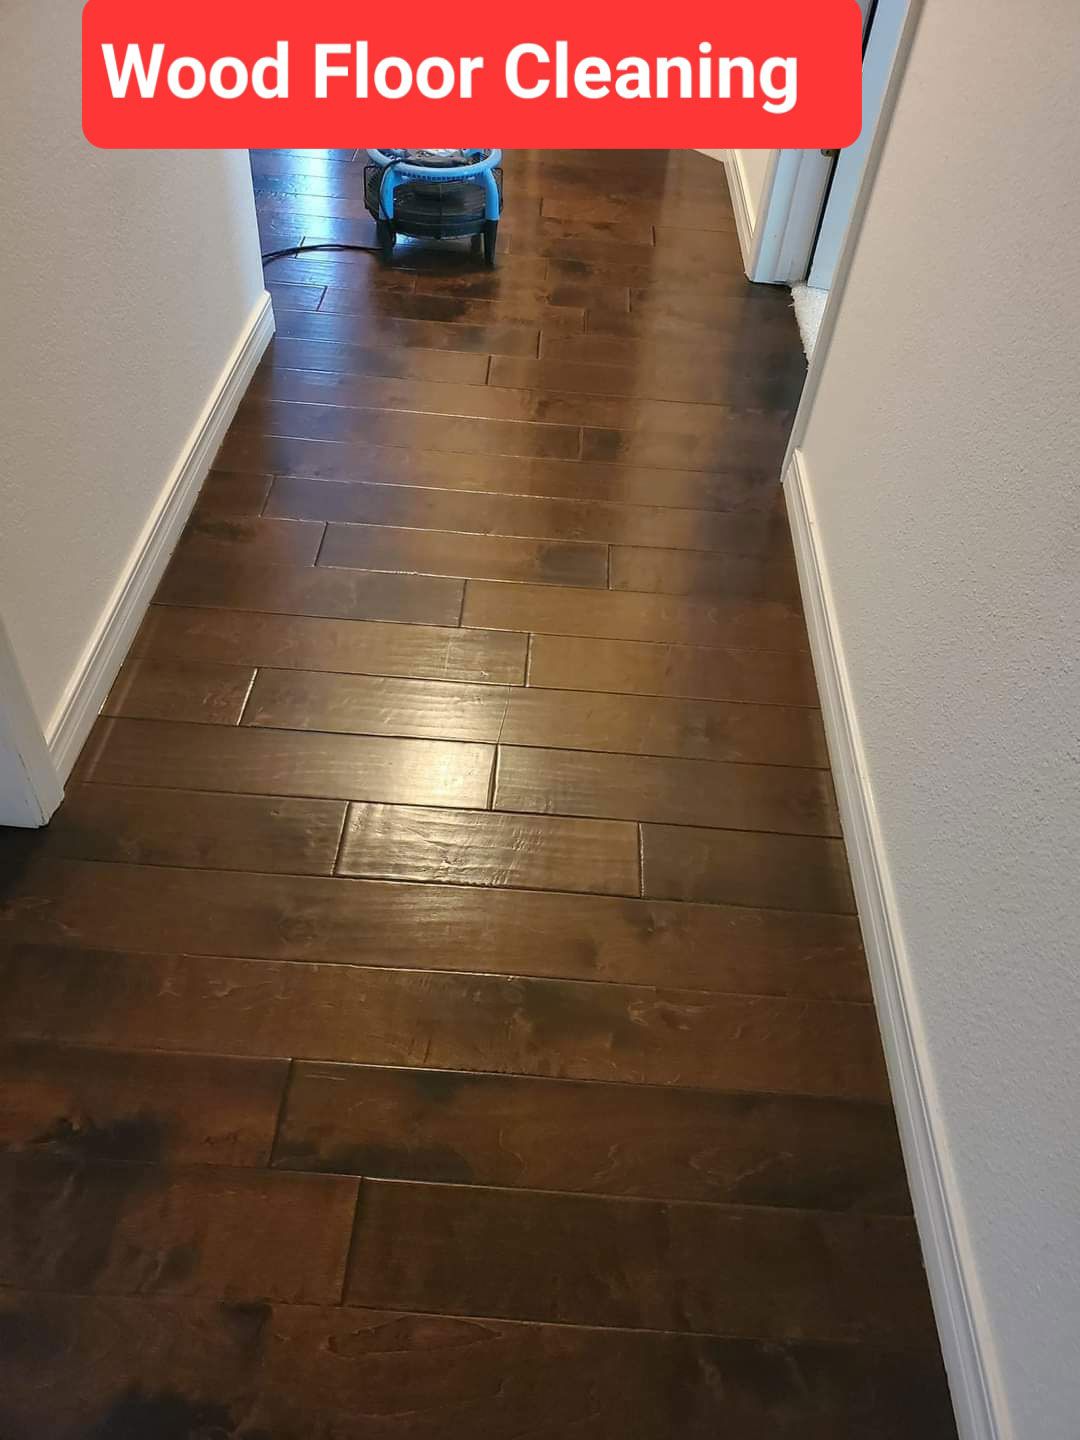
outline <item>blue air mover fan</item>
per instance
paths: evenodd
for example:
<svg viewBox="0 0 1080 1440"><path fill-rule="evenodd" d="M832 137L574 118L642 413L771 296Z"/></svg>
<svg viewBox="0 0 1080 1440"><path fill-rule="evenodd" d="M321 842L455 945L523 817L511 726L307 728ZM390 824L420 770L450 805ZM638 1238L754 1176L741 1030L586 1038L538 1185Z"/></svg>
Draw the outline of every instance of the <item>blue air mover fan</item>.
<svg viewBox="0 0 1080 1440"><path fill-rule="evenodd" d="M496 241L502 201L501 151L476 149L444 150L368 149L369 164L365 168L365 203L376 222L377 241L384 260L391 261L397 235L433 238L469 237L474 255L483 254L488 266L495 265Z"/></svg>

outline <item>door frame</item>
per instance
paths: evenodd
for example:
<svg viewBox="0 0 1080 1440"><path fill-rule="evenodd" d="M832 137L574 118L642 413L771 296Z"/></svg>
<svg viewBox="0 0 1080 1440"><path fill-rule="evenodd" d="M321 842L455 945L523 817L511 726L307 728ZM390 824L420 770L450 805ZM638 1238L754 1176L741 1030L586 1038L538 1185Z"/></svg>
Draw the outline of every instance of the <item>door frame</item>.
<svg viewBox="0 0 1080 1440"><path fill-rule="evenodd" d="M33 828L45 825L63 799L63 785L44 736L7 632L0 617L0 825Z"/></svg>
<svg viewBox="0 0 1080 1440"><path fill-rule="evenodd" d="M922 0L858 0L864 17L864 49L862 69L862 132L854 144L837 153L831 151L778 149L770 154L763 194L752 223L738 150L723 151L747 276L753 282L792 286L807 281L812 272L815 250L841 166L849 182L840 195L848 213L829 217L833 252L827 268L830 279L837 266L856 203L860 180L879 129L892 72L911 12Z"/></svg>

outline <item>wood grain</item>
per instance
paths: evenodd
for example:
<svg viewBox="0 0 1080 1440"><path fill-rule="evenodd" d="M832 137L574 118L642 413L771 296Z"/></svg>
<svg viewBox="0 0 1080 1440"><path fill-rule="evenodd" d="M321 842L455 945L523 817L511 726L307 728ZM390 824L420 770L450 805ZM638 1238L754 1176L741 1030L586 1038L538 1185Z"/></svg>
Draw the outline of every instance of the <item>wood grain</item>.
<svg viewBox="0 0 1080 1440"><path fill-rule="evenodd" d="M77 1161L42 1154L0 1155L0 1281L3 1285L107 1294L201 1296L230 1301L278 1299L301 1303L332 1303L339 1296L359 1182L347 1178L201 1166L192 1168Z"/></svg>
<svg viewBox="0 0 1080 1440"><path fill-rule="evenodd" d="M190 559L182 553L168 569L155 598L157 604L243 610L344 619L375 620L428 625L456 625L463 601L463 585L458 581L415 575L337 571L236 561L223 566Z"/></svg>
<svg viewBox="0 0 1080 1440"><path fill-rule="evenodd" d="M817 706L817 692L809 654L748 649L710 648L673 643L653 643L535 634L531 638L528 679L530 686L560 689L578 686L589 691L724 700L746 703Z"/></svg>
<svg viewBox="0 0 1080 1440"><path fill-rule="evenodd" d="M146 865L331 875L347 808L341 801L275 798L262 795L204 794L175 789L147 789L107 784L70 784L63 803L53 820L43 847L48 856Z"/></svg>
<svg viewBox="0 0 1080 1440"><path fill-rule="evenodd" d="M341 341L355 343L360 338L365 345L380 348L414 348L455 351L474 354L536 355L539 342L539 326L508 324L450 324L397 317L371 317L359 328L356 317L349 314L286 312L279 319L277 334L282 337L310 339L333 343Z"/></svg>
<svg viewBox="0 0 1080 1440"><path fill-rule="evenodd" d="M759 830L801 835L839 835L839 821L828 773L815 769L703 761L645 755L621 755L572 750L523 748L500 745L493 804L496 809L563 815L584 815L676 825L714 826L737 830Z"/></svg>
<svg viewBox="0 0 1080 1440"><path fill-rule="evenodd" d="M59 1156L75 1160L102 1160L230 1166L263 1166L268 1164L289 1069L288 1061L145 1051L95 1049L30 1042L0 1045L0 1081L6 1102L0 1111L0 1150Z"/></svg>
<svg viewBox="0 0 1080 1440"><path fill-rule="evenodd" d="M486 806L494 751L486 746L413 739L297 733L241 727L237 729L119 720L106 721L87 766L86 778L99 783L156 786L167 780L173 787L248 794L382 800L412 804L447 804L481 808Z"/></svg>
<svg viewBox="0 0 1080 1440"><path fill-rule="evenodd" d="M393 446L411 444L426 449L468 453L574 458L581 454L581 433L579 427L408 413L389 410L365 409L261 400L256 397L243 401L234 422L238 429L261 434Z"/></svg>
<svg viewBox="0 0 1080 1440"><path fill-rule="evenodd" d="M332 373L346 372L356 376L379 376L482 386L487 382L488 357L481 354L411 348L366 346L354 343L338 343L279 335L273 339L263 363L311 372ZM258 375L267 373L262 366ZM410 286L414 279L407 276Z"/></svg>
<svg viewBox="0 0 1080 1440"><path fill-rule="evenodd" d="M693 545L696 549L754 553L786 544L786 523L780 515L764 511L728 514L684 508L615 504L574 499L482 494L408 486L279 478L275 483L266 509L270 515L490 536L515 536L542 540L642 545ZM710 557L716 570L723 571L726 560ZM757 562L757 573L768 573L768 563ZM335 531L331 529L322 553L324 558Z"/></svg>
<svg viewBox="0 0 1080 1440"><path fill-rule="evenodd" d="M335 1440L357 1436L357 1425L394 1440L500 1440L527 1433L536 1440L633 1435L634 1440L671 1440L671 1415L677 1412L680 1440L713 1440L718 1431L761 1440L955 1440L944 1375L937 1357L858 1347L766 1343L315 1306L217 1304L198 1300L40 1295L10 1290L0 1294L0 1321L21 1343L0 1353L0 1416L10 1434L52 1440L85 1440L88 1424L103 1435L164 1435L163 1424L181 1424L180 1434L229 1432L285 1436L298 1425Z"/></svg>
<svg viewBox="0 0 1080 1440"><path fill-rule="evenodd" d="M613 502L662 508L715 509L721 511L766 510L776 506L779 492L774 478L757 472L752 465L730 465L715 473L660 470L543 458L517 457L511 467L500 457L317 440L232 431L225 441L220 457L241 472L270 468L277 476L352 482L373 482L441 490ZM324 503L334 503L329 493Z"/></svg>
<svg viewBox="0 0 1080 1440"><path fill-rule="evenodd" d="M137 653L125 662L104 704L102 714L145 719L163 719L233 725L238 723L255 677L254 667L194 660L180 661Z"/></svg>
<svg viewBox="0 0 1080 1440"><path fill-rule="evenodd" d="M645 825L642 829L644 894L686 900L729 902L737 895L748 904L854 914L854 902L842 840L779 834L748 834L724 830Z"/></svg>
<svg viewBox="0 0 1080 1440"><path fill-rule="evenodd" d="M447 533L382 525L330 524L320 558L320 567L351 566L363 569L427 575L493 579L605 589L607 582L608 558L606 546L545 540L535 541L496 535Z"/></svg>
<svg viewBox="0 0 1080 1440"><path fill-rule="evenodd" d="M702 553L700 548L689 550L615 546L611 552L611 589L682 595L736 596L799 603L798 573L791 562Z"/></svg>
<svg viewBox="0 0 1080 1440"><path fill-rule="evenodd" d="M157 655L180 660L203 659L221 663L499 684L521 684L525 676L526 636L412 624L387 623L155 606L137 643Z"/></svg>
<svg viewBox="0 0 1080 1440"><path fill-rule="evenodd" d="M792 408L797 402L806 369L800 358L789 352L777 366L758 367L747 352L725 364L696 365L679 351L670 365L648 359L641 365L619 362L595 363L552 354L550 341L544 345L544 358L493 356L490 377L491 385L548 391L559 389L587 395L607 395L678 402L733 405L744 408ZM631 274L635 279L643 273L643 267L633 267Z"/></svg>
<svg viewBox="0 0 1080 1440"><path fill-rule="evenodd" d="M454 970L475 968L477 954L489 972L664 985L707 991L868 1000L869 984L856 921L851 915L799 913L714 904L695 904L319 878L176 870L44 860L26 874L2 913L5 938L52 944L182 953L187 952Z"/></svg>
<svg viewBox="0 0 1080 1440"><path fill-rule="evenodd" d="M466 626L597 638L676 642L701 646L802 651L807 647L805 623L799 610L779 602L721 598L709 604L675 597L614 593L586 594L570 589L524 585L508 586L478 579L467 584L462 624Z"/></svg>
<svg viewBox="0 0 1080 1440"><path fill-rule="evenodd" d="M197 514L192 517L178 548L178 555L189 560L200 560L216 564L231 564L236 560L294 564L301 566L314 564L323 538L324 527L319 523L286 520L227 516L209 516Z"/></svg>
<svg viewBox="0 0 1080 1440"><path fill-rule="evenodd" d="M499 739L507 712L510 687L458 684L447 681L427 681L378 676L359 676L265 669L259 672L245 712L244 723L257 726L374 735L387 735L494 743Z"/></svg>
<svg viewBox="0 0 1080 1440"><path fill-rule="evenodd" d="M532 978L200 956L128 956L97 952L43 952L20 946L2 967L12 1002L0 1021L4 1038L55 1040L99 1046L122 1045L134 1026L147 1048L243 1055L288 1054L303 1058L530 1075L883 1101L889 1094L873 1012L867 1005Z"/></svg>
<svg viewBox="0 0 1080 1440"><path fill-rule="evenodd" d="M406 806L355 805L350 808L337 869L343 875L618 895L640 894L638 827L620 822L471 812Z"/></svg>
<svg viewBox="0 0 1080 1440"><path fill-rule="evenodd" d="M410 1180L874 1213L909 1213L910 1204L895 1125L888 1107L798 1097L709 1093L668 1087L630 1086L483 1074L300 1062L295 1067L273 1157L276 1166Z"/></svg>
<svg viewBox="0 0 1080 1440"><path fill-rule="evenodd" d="M418 1310L779 1340L866 1342L915 1348L928 1344L932 1326L914 1224L908 1219L656 1202L374 1180L365 1183L350 1261L345 1303L404 1306Z"/></svg>
<svg viewBox="0 0 1080 1440"><path fill-rule="evenodd" d="M508 746L552 747L583 751L604 751L705 760L825 767L828 763L820 714L805 708L756 705L533 688L508 691L507 709L499 738Z"/></svg>
<svg viewBox="0 0 1080 1440"><path fill-rule="evenodd" d="M257 516L261 514L272 480L271 475L236 473L215 469L210 472L204 482L195 505L195 513L206 518L218 518L232 516Z"/></svg>

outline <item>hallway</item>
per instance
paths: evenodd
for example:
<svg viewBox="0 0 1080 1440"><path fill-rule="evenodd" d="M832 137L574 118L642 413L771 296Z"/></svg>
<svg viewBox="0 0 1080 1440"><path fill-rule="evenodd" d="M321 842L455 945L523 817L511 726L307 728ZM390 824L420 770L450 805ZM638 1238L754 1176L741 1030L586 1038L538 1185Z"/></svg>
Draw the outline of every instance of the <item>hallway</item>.
<svg viewBox="0 0 1080 1440"><path fill-rule="evenodd" d="M0 1287L0 1417L2 1440L718 1440L947 1440L954 1432L869 992L777 473L805 371L788 292L747 286L721 167L700 153L520 152L508 156L499 266L488 272L459 251L403 246L391 271L370 255L322 251L268 266L278 330L49 831L0 833ZM374 240L353 152L253 153L263 247Z"/></svg>

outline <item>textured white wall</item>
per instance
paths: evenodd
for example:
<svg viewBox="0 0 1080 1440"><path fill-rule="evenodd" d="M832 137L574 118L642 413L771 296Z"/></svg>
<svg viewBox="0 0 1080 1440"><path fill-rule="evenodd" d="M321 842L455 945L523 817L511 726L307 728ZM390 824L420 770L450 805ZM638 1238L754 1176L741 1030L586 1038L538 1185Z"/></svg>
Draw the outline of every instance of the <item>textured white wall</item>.
<svg viewBox="0 0 1080 1440"><path fill-rule="evenodd" d="M3 337L0 379L5 421L0 430L0 608L39 720L48 734L55 712L139 537L263 289L251 186L244 152L101 152L82 139L80 117L80 5L77 0L4 0L0 72L0 132L4 163L5 252L0 277Z"/></svg>
<svg viewBox="0 0 1080 1440"><path fill-rule="evenodd" d="M927 1054L1015 1440L1076 1440L1080 1429L1080 844L1080 133L1075 87L1080 68L1080 10L1072 0L1025 6L933 0L924 9L802 445L926 1040Z"/></svg>

